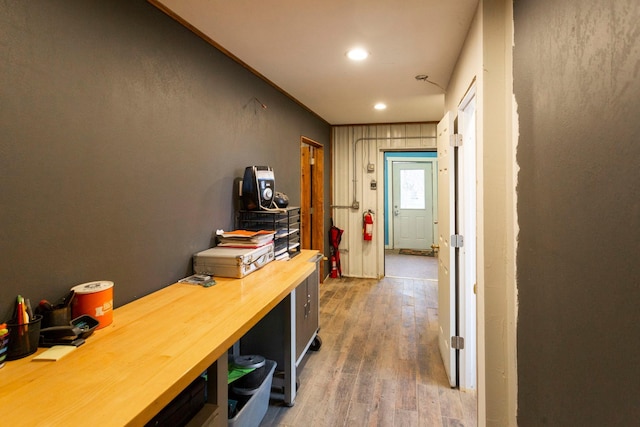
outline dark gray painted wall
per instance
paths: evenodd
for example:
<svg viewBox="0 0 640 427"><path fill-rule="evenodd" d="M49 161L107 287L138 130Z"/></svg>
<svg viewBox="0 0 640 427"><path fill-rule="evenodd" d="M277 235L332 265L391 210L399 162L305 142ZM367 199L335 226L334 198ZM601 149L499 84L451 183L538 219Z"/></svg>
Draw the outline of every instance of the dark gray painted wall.
<svg viewBox="0 0 640 427"><path fill-rule="evenodd" d="M640 157L640 4L635 0L598 1L594 0L525 0L514 2L515 47L514 52L514 85L519 117L519 139L517 157L520 168L517 187L519 232L517 267L519 314L517 332L518 396L518 422L520 426L624 426L637 424L640 417L640 373L638 366L640 346Z"/></svg>
<svg viewBox="0 0 640 427"><path fill-rule="evenodd" d="M191 255L210 246L213 230L233 228L232 186L234 178L242 176L245 165L268 164L275 169L277 189L289 194L292 204L299 204L299 146L301 134L324 144L329 159L330 127L145 1L0 1L0 246L0 320L8 316L18 292L37 302L41 297L57 301L72 285L95 280L114 280L116 307L173 282L191 272ZM252 101L254 97L267 106L266 111Z"/></svg>

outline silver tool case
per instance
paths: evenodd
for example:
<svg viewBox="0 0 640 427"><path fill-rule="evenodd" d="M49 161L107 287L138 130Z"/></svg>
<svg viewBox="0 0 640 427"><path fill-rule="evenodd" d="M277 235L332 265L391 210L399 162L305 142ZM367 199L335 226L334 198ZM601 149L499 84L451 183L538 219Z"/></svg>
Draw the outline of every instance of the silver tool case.
<svg viewBox="0 0 640 427"><path fill-rule="evenodd" d="M236 248L219 246L198 253L193 256L193 269L196 274L204 274L222 277L241 278L259 269L274 259L274 247L272 242L268 244L257 248Z"/></svg>

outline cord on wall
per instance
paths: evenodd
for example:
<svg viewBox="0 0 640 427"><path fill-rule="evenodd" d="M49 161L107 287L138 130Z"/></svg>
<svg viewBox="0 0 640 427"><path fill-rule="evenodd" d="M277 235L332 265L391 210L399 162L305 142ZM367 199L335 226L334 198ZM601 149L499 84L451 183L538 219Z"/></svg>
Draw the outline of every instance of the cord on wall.
<svg viewBox="0 0 640 427"><path fill-rule="evenodd" d="M263 103L256 97L252 97L243 107L243 109L245 109L251 104L253 104L254 108L254 113L257 114L258 108L256 107L259 107L265 111L268 107Z"/></svg>
<svg viewBox="0 0 640 427"><path fill-rule="evenodd" d="M446 92L446 90L440 85L430 80L428 75L420 74L422 75L416 75L415 78L418 81L423 81L431 84L436 86L441 89L445 94Z"/></svg>

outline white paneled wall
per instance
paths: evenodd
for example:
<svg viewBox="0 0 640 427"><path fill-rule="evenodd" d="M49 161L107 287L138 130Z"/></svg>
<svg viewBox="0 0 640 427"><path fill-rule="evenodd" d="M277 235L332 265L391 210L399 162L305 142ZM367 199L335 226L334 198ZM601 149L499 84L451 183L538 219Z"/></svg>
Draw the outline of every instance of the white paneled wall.
<svg viewBox="0 0 640 427"><path fill-rule="evenodd" d="M331 213L334 225L344 230L340 247L340 256L343 275L352 277L379 278L384 275L384 184L384 151L409 151L432 150L436 148L436 123L413 123L405 124L343 126L333 127L332 168L332 190ZM374 212L374 233L372 241L364 241L362 235L363 213L369 210ZM377 189L371 189L371 180L376 180Z"/></svg>

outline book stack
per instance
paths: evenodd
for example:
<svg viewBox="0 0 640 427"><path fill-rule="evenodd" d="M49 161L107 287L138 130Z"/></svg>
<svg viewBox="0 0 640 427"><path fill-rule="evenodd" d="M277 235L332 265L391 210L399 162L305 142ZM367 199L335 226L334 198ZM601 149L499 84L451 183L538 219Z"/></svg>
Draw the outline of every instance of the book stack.
<svg viewBox="0 0 640 427"><path fill-rule="evenodd" d="M218 246L236 248L258 248L264 246L273 242L275 231L259 230L260 231L239 230L235 230L228 232L223 232L217 236L219 241Z"/></svg>

